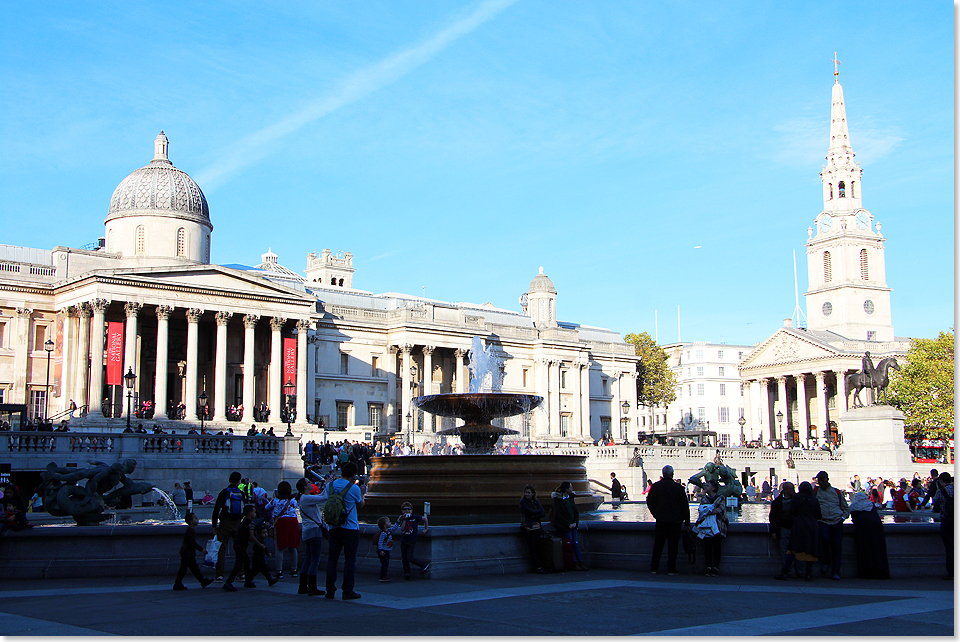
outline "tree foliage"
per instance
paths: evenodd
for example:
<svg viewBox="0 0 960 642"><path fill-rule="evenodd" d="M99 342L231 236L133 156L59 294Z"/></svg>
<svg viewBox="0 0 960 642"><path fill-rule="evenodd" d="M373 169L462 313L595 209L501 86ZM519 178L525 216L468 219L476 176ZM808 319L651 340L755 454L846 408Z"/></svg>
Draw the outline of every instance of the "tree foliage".
<svg viewBox="0 0 960 642"><path fill-rule="evenodd" d="M954 425L954 334L942 332L936 339L914 339L904 361L900 363L901 371L892 371L888 392L889 403L906 414L905 427L906 436L911 439L948 439L953 437Z"/></svg>
<svg viewBox="0 0 960 642"><path fill-rule="evenodd" d="M667 352L647 333L643 332L639 334L629 334L625 336L625 341L634 345L636 355L640 356L640 360L637 366L637 395L638 403L645 406L668 405L676 399L676 389L677 381L675 373L669 368Z"/></svg>

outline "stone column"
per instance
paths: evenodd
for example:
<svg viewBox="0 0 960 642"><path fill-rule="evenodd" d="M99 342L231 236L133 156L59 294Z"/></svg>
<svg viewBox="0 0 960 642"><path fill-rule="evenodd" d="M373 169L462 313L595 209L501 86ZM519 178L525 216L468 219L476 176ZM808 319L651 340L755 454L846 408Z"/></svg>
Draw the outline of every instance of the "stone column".
<svg viewBox="0 0 960 642"><path fill-rule="evenodd" d="M836 386L837 394L836 407L838 415L843 412L849 410L849 400L850 390L847 389L845 371L836 371L835 376L837 384ZM828 428L828 423L823 428Z"/></svg>
<svg viewBox="0 0 960 642"><path fill-rule="evenodd" d="M549 388L551 389L550 412L550 423L552 427L551 433L559 435L561 424L561 400L560 377L560 370L561 360L554 359L550 361L550 377Z"/></svg>
<svg viewBox="0 0 960 642"><path fill-rule="evenodd" d="M621 400L621 372L616 371L612 373L611 390L612 399L611 402L612 406L611 411L611 433L615 439L621 439L620 420L622 415Z"/></svg>
<svg viewBox="0 0 960 642"><path fill-rule="evenodd" d="M252 417L255 404L254 392L255 376L255 365L254 354L256 325L259 320L259 315L248 314L243 317L244 333L243 385L242 389L243 421L249 421Z"/></svg>
<svg viewBox="0 0 960 642"><path fill-rule="evenodd" d="M800 439L805 439L805 435L808 431L810 424L808 414L808 409L806 395L806 373L799 373L796 377L798 401L798 426L794 427L800 432Z"/></svg>
<svg viewBox="0 0 960 642"><path fill-rule="evenodd" d="M138 374L137 353L137 323L138 315L142 308L142 304L135 302L126 302L125 307L126 319L124 349L124 360L123 375L126 375L132 368L133 374Z"/></svg>
<svg viewBox="0 0 960 642"><path fill-rule="evenodd" d="M401 375L401 397L400 408L401 414L399 419L401 423L401 428L400 432L405 432L409 430L407 419L407 414L413 415L413 410L411 402L410 369L412 345L408 344L402 344L399 346L401 353L401 360L399 364Z"/></svg>
<svg viewBox="0 0 960 642"><path fill-rule="evenodd" d="M590 363L588 361L581 363L580 377L581 393L580 399L581 407L581 435L588 437L592 440L590 406Z"/></svg>
<svg viewBox="0 0 960 642"><path fill-rule="evenodd" d="M781 439L784 435L779 433L785 427L790 427L790 414L787 401L787 395L786 384L787 376L782 375L775 378L778 385L779 404L777 406L780 412L783 412L783 422L776 422L776 413L774 413L774 432L776 435L775 439Z"/></svg>
<svg viewBox="0 0 960 642"><path fill-rule="evenodd" d="M92 309L89 303L84 302L78 305L79 320L78 345L76 364L75 382L74 386L76 395L75 400L78 406L82 408L84 405L88 405L88 413L90 401L88 394L88 371L90 360L90 320L92 313Z"/></svg>
<svg viewBox="0 0 960 642"><path fill-rule="evenodd" d="M297 379L296 383L297 387L296 400L296 419L298 424L303 424L307 423L307 364L308 360L307 351L308 339L307 335L311 324L308 319L298 320L296 325L297 331Z"/></svg>
<svg viewBox="0 0 960 642"><path fill-rule="evenodd" d="M213 422L226 422L226 396L227 362L227 353L228 325L234 313L219 310L215 315L217 330L216 335L215 379L214 400L214 409Z"/></svg>
<svg viewBox="0 0 960 642"><path fill-rule="evenodd" d="M92 341L90 359L91 374L90 378L89 405L89 412L102 412L102 402L104 375L104 366L103 362L104 354L105 312L111 301L100 298L91 301L93 318L91 329Z"/></svg>
<svg viewBox="0 0 960 642"><path fill-rule="evenodd" d="M537 368L537 376L536 394L542 397L543 401L535 414L536 419L535 423L537 436L546 437L551 434L551 429L549 418L551 415L551 401L549 393L549 370L550 360L546 358L540 357L535 360Z"/></svg>
<svg viewBox="0 0 960 642"><path fill-rule="evenodd" d="M743 415L745 422L743 429L744 440L749 441L751 436L754 432L753 428L755 421L755 411L752 402L752 393L751 391L753 380L743 380L744 389L743 410Z"/></svg>
<svg viewBox="0 0 960 642"><path fill-rule="evenodd" d="M576 436L583 437L582 409L581 398L583 393L581 376L582 364L579 360L574 360L570 372L570 376L576 379L573 386L575 403L573 404L572 423L572 431Z"/></svg>
<svg viewBox="0 0 960 642"><path fill-rule="evenodd" d="M386 418L387 422L385 425L388 428L392 427L395 433L400 432L402 428L397 418L397 409L398 405L397 390L397 375L396 371L397 367L397 346L390 345L387 349L387 383L388 387L387 394Z"/></svg>
<svg viewBox="0 0 960 642"><path fill-rule="evenodd" d="M156 357L156 367L154 399L155 408L154 419L165 419L168 410L167 385L167 377L169 333L169 318L174 309L170 306L160 305L155 309L158 321Z"/></svg>
<svg viewBox="0 0 960 642"><path fill-rule="evenodd" d="M761 413L758 428L758 438L761 442L773 439L773 428L771 424L773 423L770 402L769 378L762 378L759 380L760 392L760 407ZM763 433L766 429L766 435Z"/></svg>
<svg viewBox="0 0 960 642"><path fill-rule="evenodd" d="M199 421L199 415L197 411L198 401L198 383L199 379L198 366L198 324L203 311L195 308L186 309L187 327L187 335L185 397L186 412L185 417L194 421Z"/></svg>
<svg viewBox="0 0 960 642"><path fill-rule="evenodd" d="M75 351L76 333L72 319L78 316L78 310L76 306L67 306L60 311L63 318L63 332L61 348L61 369L60 384L58 392L59 403L55 406L51 403L50 408L50 414L54 415L67 409L67 403L70 398L75 400L74 384L76 361L73 357ZM51 383L51 391L56 389Z"/></svg>
<svg viewBox="0 0 960 642"><path fill-rule="evenodd" d="M29 396L27 388L31 324L33 309L18 307L16 310L18 318L16 341L14 348L15 352L13 372L14 376L13 395L13 403L29 404Z"/></svg>
<svg viewBox="0 0 960 642"><path fill-rule="evenodd" d="M463 393L468 391L466 383L464 365L464 358L468 352L467 350L458 348L455 352L456 358L456 383L455 392L459 393Z"/></svg>
<svg viewBox="0 0 960 642"><path fill-rule="evenodd" d="M270 419L279 423L282 404L282 376L283 372L282 349L282 330L287 320L282 317L274 317L270 319L271 333L271 359L269 373L269 399Z"/></svg>
<svg viewBox="0 0 960 642"><path fill-rule="evenodd" d="M434 394L432 376L433 366L432 357L436 347L432 345L425 345L423 349L424 374L423 395L430 395ZM434 415L424 412L424 424L425 422L424 432L436 433L436 425Z"/></svg>
<svg viewBox="0 0 960 642"><path fill-rule="evenodd" d="M817 389L818 407L820 416L817 436L818 440L829 424L829 416L826 385L826 377L828 373L825 371L820 371L816 373ZM838 415L841 409L838 406Z"/></svg>

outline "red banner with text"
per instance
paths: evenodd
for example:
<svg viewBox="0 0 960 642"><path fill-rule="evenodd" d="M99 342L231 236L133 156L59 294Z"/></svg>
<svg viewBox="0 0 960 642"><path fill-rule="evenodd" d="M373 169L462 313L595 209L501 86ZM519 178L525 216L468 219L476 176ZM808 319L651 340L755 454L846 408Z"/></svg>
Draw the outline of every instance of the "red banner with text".
<svg viewBox="0 0 960 642"><path fill-rule="evenodd" d="M123 322L108 322L107 343L106 385L121 385L123 373Z"/></svg>
<svg viewBox="0 0 960 642"><path fill-rule="evenodd" d="M293 394L285 387L289 382L295 385L297 381L297 342L296 338L283 338L283 380L280 385L284 386L284 394Z"/></svg>

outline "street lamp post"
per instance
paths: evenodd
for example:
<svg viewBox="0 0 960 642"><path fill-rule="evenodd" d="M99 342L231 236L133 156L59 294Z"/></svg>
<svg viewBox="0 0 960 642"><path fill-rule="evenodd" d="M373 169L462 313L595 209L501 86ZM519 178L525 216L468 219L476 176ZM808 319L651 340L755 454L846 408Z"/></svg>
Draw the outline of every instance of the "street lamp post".
<svg viewBox="0 0 960 642"><path fill-rule="evenodd" d="M127 389L128 406L127 410L126 427L130 429L130 423L131 405L133 390L137 376L133 372L131 367L129 367L128 372L123 376L124 384Z"/></svg>
<svg viewBox="0 0 960 642"><path fill-rule="evenodd" d="M204 428L204 424L206 409L207 402L209 398L205 391L202 391L198 398L200 409L199 413L201 420L201 435Z"/></svg>
<svg viewBox="0 0 960 642"><path fill-rule="evenodd" d="M782 428L782 424L784 416L782 411L778 410L776 414L776 418L778 423L778 434L782 437L783 433Z"/></svg>
<svg viewBox="0 0 960 642"><path fill-rule="evenodd" d="M43 345L47 354L46 371L46 379L45 388L43 421L46 422L49 415L48 409L49 407L49 385L50 363L51 354L54 349L55 345L53 341L47 338Z"/></svg>
<svg viewBox="0 0 960 642"><path fill-rule="evenodd" d="M296 391L296 387L290 378L283 387L284 392L286 396L286 421L289 433L291 422L291 413L290 402L291 398Z"/></svg>
<svg viewBox="0 0 960 642"><path fill-rule="evenodd" d="M412 439L412 415L409 409L406 415L408 438L408 443L411 443Z"/></svg>
<svg viewBox="0 0 960 642"><path fill-rule="evenodd" d="M627 425L629 421L628 414L631 406L630 401L624 400L621 405L623 416L621 419L621 439L627 444Z"/></svg>
<svg viewBox="0 0 960 642"><path fill-rule="evenodd" d="M746 423L746 419L742 416L738 419L738 423L740 427L741 447L743 447L745 443L744 427Z"/></svg>

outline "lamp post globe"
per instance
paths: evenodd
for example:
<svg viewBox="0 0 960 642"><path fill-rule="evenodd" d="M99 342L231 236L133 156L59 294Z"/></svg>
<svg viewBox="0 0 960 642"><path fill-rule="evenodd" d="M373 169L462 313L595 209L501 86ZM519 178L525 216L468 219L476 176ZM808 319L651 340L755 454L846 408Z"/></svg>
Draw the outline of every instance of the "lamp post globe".
<svg viewBox="0 0 960 642"><path fill-rule="evenodd" d="M782 411L778 410L776 414L776 418L778 423L778 433L781 438L783 437L782 427L784 415Z"/></svg>
<svg viewBox="0 0 960 642"><path fill-rule="evenodd" d="M49 386L50 364L50 358L55 346L54 342L50 339L47 339L43 345L47 355L45 392L44 399L44 407L43 420L46 421L49 415L48 409L49 407Z"/></svg>
<svg viewBox="0 0 960 642"><path fill-rule="evenodd" d="M201 434L204 427L204 421L206 412L206 408L207 402L209 398L205 391L202 391L198 397L199 407L199 413L201 420Z"/></svg>
<svg viewBox="0 0 960 642"><path fill-rule="evenodd" d="M740 427L741 446L742 448L745 442L744 427L746 423L746 419L742 416L738 419L738 423Z"/></svg>
<svg viewBox="0 0 960 642"><path fill-rule="evenodd" d="M127 389L128 408L127 409L126 427L130 428L130 422L131 406L133 390L137 376L132 372L132 367L128 367L128 372L123 376L124 384Z"/></svg>

